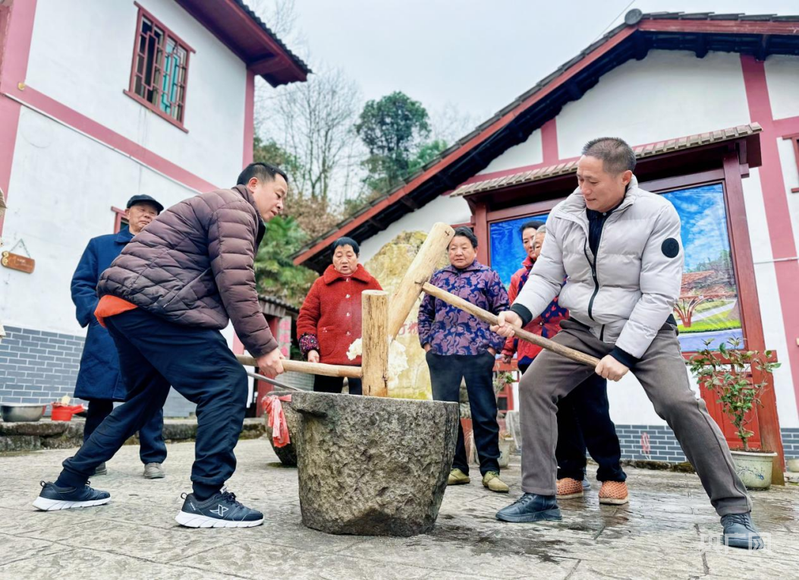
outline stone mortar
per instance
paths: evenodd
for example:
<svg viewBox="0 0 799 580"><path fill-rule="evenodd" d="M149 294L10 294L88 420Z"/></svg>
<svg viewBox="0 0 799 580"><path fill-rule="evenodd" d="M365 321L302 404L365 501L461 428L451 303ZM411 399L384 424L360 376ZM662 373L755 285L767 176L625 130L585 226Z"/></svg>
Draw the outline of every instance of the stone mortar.
<svg viewBox="0 0 799 580"><path fill-rule="evenodd" d="M283 405L298 413L298 424L291 434L297 453L299 473L299 491L303 525L307 527L334 534L390 536L409 536L429 532L434 526L443 497L456 446L458 419L458 404L444 402L355 396L308 392L292 394L292 401Z"/></svg>

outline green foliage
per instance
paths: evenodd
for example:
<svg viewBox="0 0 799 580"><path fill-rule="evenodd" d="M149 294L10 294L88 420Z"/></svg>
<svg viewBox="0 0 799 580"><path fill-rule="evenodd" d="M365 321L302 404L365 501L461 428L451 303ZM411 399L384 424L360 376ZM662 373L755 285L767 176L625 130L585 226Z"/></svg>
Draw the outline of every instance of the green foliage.
<svg viewBox="0 0 799 580"><path fill-rule="evenodd" d="M409 175L414 173L428 163L440 155L448 146L446 142L442 140L434 140L421 146L414 158L409 164L408 173Z"/></svg>
<svg viewBox="0 0 799 580"><path fill-rule="evenodd" d="M268 163L279 167L285 171L290 177L297 174L300 168L300 164L297 158L286 151L282 148L273 140L264 141L256 134L254 138L253 149L253 162Z"/></svg>
<svg viewBox="0 0 799 580"><path fill-rule="evenodd" d="M768 378L781 363L767 362L773 351L766 351L763 356L757 351L740 350L742 343L740 339L733 337L728 340L727 344L721 343L716 351L710 351L711 340L704 341L706 347L699 351L690 361L690 369L699 382L716 394L724 412L730 419L743 446L744 451L748 451L748 440L754 433L745 427L751 421L745 416L757 405L761 405L760 396L763 390L768 384ZM762 381L754 383L753 370L761 375Z"/></svg>
<svg viewBox="0 0 799 580"><path fill-rule="evenodd" d="M301 248L308 236L300 228L296 220L291 217L279 216L272 219L266 226L266 233L259 248L255 263L255 269L258 292L271 297L281 299L297 307L301 305L311 285L316 277L316 273L307 268L295 265L290 256Z"/></svg>
<svg viewBox="0 0 799 580"><path fill-rule="evenodd" d="M407 175L422 144L431 132L428 113L422 104L401 92L395 92L378 100L372 100L367 102L355 126L355 130L367 148L370 156L363 162L370 175L366 179L366 185L373 190L386 191L400 183L403 176Z"/></svg>

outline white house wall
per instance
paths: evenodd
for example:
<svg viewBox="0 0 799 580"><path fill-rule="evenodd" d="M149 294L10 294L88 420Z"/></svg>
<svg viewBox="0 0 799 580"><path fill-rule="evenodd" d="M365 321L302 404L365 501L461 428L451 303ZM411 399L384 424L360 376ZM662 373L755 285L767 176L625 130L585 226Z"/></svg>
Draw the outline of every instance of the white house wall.
<svg viewBox="0 0 799 580"><path fill-rule="evenodd" d="M703 59L698 58L691 52L651 51L643 61L631 60L603 76L597 85L586 93L580 100L568 103L557 118L558 147L561 158L577 157L586 141L600 136L617 136L632 144L645 144L733 126L750 122L739 55L734 53L710 53Z"/></svg>
<svg viewBox="0 0 799 580"><path fill-rule="evenodd" d="M3 236L6 250L21 239L37 263L32 275L4 268L0 269L0 318L4 325L76 335L85 334L76 321L70 294L71 277L90 238L113 232L115 215L110 206L122 208L132 195L145 193L153 196L167 207L194 194L192 190L158 174L125 156L24 106L21 111L10 187L14 192L13 202L6 212Z"/></svg>
<svg viewBox="0 0 799 580"><path fill-rule="evenodd" d="M37 4L26 84L215 185L225 186L233 183L243 157L243 142L246 72L245 64L173 0L140 0L141 5L197 52L190 54L184 124L187 134L122 92L129 87L138 9L132 0L82 0L78 3L61 0L38 0Z"/></svg>
<svg viewBox="0 0 799 580"><path fill-rule="evenodd" d="M765 64L766 77L773 116L776 119L791 117L799 115L799 68L796 57L777 55L767 57Z"/></svg>
<svg viewBox="0 0 799 580"><path fill-rule="evenodd" d="M411 212L392 224L387 228L362 243L360 259L362 263L368 261L386 244L392 241L395 237L403 232L420 231L428 232L436 222L443 222L449 224L466 223L471 220L471 214L467 202L461 197L441 196L426 205L423 209Z"/></svg>
<svg viewBox="0 0 799 580"><path fill-rule="evenodd" d="M799 188L799 170L797 166L797 160L791 140L778 139L777 143L783 175L786 196L790 213L795 243L795 247L799 250L799 193L792 193L791 189ZM797 74L799 77L799 65L797 68Z"/></svg>
<svg viewBox="0 0 799 580"><path fill-rule="evenodd" d="M484 169L476 174L479 175L512 169L525 166L542 163L543 161L543 150L541 134L541 130L535 130L525 142L510 148L496 158Z"/></svg>

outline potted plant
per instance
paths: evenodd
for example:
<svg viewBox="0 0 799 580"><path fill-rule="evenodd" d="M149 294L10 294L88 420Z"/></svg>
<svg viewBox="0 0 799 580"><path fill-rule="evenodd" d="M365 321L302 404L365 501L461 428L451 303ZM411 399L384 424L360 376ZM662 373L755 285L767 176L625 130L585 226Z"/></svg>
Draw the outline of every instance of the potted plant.
<svg viewBox="0 0 799 580"><path fill-rule="evenodd" d="M729 419L741 444L741 449L731 449L737 474L749 489L767 489L771 486L772 463L777 454L766 450L751 450L748 443L754 433L747 428L752 419L751 411L761 404L760 395L768 383L768 378L781 363L769 362L773 351L767 351L763 354L741 348L742 340L734 337L721 344L716 352L710 349L711 340L704 341L705 348L697 352L690 360L690 369L701 385L710 390L717 396L723 412ZM755 376L759 377L759 381L755 383Z"/></svg>

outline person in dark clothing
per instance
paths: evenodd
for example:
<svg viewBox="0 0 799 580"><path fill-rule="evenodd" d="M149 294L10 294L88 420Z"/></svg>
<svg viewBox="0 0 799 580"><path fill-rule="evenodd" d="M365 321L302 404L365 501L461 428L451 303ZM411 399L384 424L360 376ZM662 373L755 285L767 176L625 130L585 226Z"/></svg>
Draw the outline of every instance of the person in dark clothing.
<svg viewBox="0 0 799 580"><path fill-rule="evenodd" d="M629 493L625 482L626 475L620 465L621 455L620 443L610 416L606 379L597 375L591 375L571 393L559 400L557 404L557 420L558 436L556 449L557 469L557 499L569 499L582 497L585 489L584 481L587 450L598 464L597 478L602 484L599 493L599 501L604 504L619 505L629 502ZM528 248L528 257L523 264L523 268L514 275L509 293L510 302L514 302L528 280L532 267L540 255L546 236L546 225L542 224L537 229L531 240L529 228L522 231L527 237L524 247ZM556 296L543 313L524 328L546 338L551 338L561 331L560 322L568 318L568 310L559 306ZM535 345L509 337L502 354L509 360L508 356L518 349L519 368L523 375L542 349Z"/></svg>
<svg viewBox="0 0 799 580"><path fill-rule="evenodd" d="M493 384L493 370L496 352L503 346L504 339L489 330L488 324L461 310L429 295L425 295L419 308L418 325L420 342L426 353L426 360L430 370L434 400L458 402L462 379L466 382L477 450L484 486L492 491L506 493L510 489L499 477L499 426L497 420L497 404ZM461 227L456 229L448 248L450 265L434 273L431 279L432 284L491 312L501 312L508 304L507 293L497 273L476 261L477 238L469 228ZM462 429L459 424L457 447L447 485L469 484L468 466Z"/></svg>
<svg viewBox="0 0 799 580"><path fill-rule="evenodd" d="M71 293L79 325L88 328L80 365L74 396L88 401L88 405L83 440L87 441L93 432L112 411L114 401L124 401L126 394L125 385L120 374L118 356L113 340L107 330L100 325L93 314L99 300L96 287L102 273L121 252L126 245L163 211L163 206L149 195L134 195L126 204L126 217L129 225L116 233L91 238L72 277ZM160 410L139 430L140 448L140 459L145 466L144 477L150 479L165 477L162 465L168 453L162 435L163 423L163 414ZM103 475L108 472L104 462L95 471L94 475Z"/></svg>
<svg viewBox="0 0 799 580"><path fill-rule="evenodd" d="M243 425L248 393L246 372L229 348L220 331L231 323L247 350L256 358L260 372L272 378L283 372L282 355L258 304L253 260L265 230L264 223L281 213L288 183L284 171L262 162L247 165L234 188L194 196L168 209L129 244L102 275L98 287L100 299L94 315L106 326L115 342L129 396L100 425L77 453L63 463L63 469L55 483L45 482L34 506L41 510L55 510L106 504L111 494L88 487L87 479L97 466L111 458L130 435L142 427L163 405L171 385L197 406L198 425L191 479L193 489L175 520L186 527L249 527L263 524L263 513L244 506L223 486L235 470L236 460L233 452Z"/></svg>

